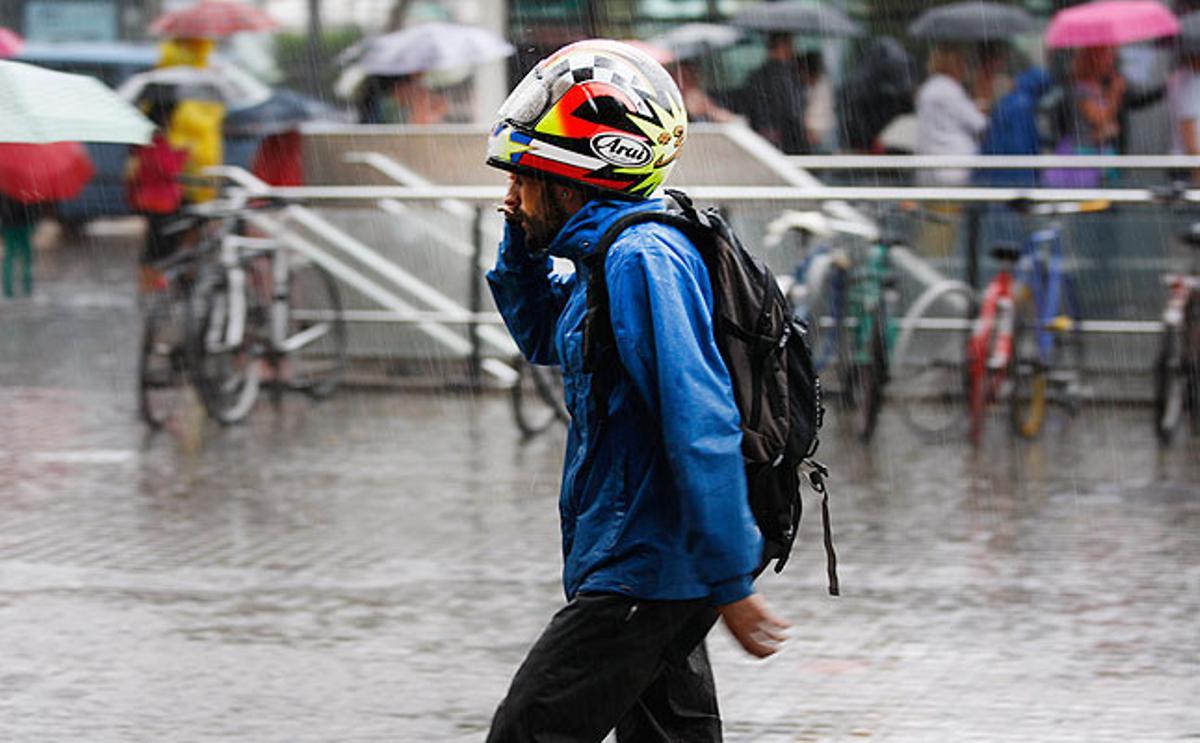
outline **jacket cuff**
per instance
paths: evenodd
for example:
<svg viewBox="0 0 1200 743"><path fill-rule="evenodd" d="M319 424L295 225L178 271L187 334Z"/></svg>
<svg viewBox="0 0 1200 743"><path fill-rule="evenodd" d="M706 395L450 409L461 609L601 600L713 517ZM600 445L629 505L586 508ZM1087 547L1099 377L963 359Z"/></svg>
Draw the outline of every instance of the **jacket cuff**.
<svg viewBox="0 0 1200 743"><path fill-rule="evenodd" d="M500 264L512 270L520 271L532 267L541 267L549 260L545 257L535 258L530 254L525 245L525 232L519 225L506 221L503 240L500 245Z"/></svg>
<svg viewBox="0 0 1200 743"><path fill-rule="evenodd" d="M754 593L751 576L739 576L712 586L709 598L711 604L718 606L723 606L740 600Z"/></svg>

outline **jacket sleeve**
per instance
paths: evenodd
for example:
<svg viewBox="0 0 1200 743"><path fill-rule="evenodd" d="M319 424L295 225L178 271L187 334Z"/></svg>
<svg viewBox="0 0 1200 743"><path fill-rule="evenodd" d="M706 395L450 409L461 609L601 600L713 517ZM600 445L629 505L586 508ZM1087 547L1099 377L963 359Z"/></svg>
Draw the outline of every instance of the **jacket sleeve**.
<svg viewBox="0 0 1200 743"><path fill-rule="evenodd" d="M740 416L733 397L732 381L714 340L711 313L711 289L700 257L670 247L667 236L683 241L681 232L657 225L633 228L612 247L605 264L614 332L621 360L639 394L657 416L689 543L696 545L699 576L710 588L710 602L721 606L753 593L752 574L760 558L761 538L749 508L741 445Z"/></svg>
<svg viewBox="0 0 1200 743"><path fill-rule="evenodd" d="M532 363L544 365L560 365L554 342L554 329L575 278L573 274L565 275L553 273L553 262L548 256L539 258L531 256L524 246L524 231L517 225L506 223L504 238L500 243L497 263L487 276L492 295L510 333L524 356Z"/></svg>

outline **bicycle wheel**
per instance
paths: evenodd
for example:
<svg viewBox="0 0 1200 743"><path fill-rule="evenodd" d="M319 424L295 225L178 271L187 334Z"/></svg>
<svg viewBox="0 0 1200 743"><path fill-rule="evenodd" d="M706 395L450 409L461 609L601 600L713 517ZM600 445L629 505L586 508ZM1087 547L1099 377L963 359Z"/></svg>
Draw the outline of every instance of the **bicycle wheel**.
<svg viewBox="0 0 1200 743"><path fill-rule="evenodd" d="M185 299L174 290L168 289L148 305L143 327L138 366L139 387L138 392L139 415L151 428L160 429L167 425L185 405L187 399L186 388L188 383L185 346L186 318Z"/></svg>
<svg viewBox="0 0 1200 743"><path fill-rule="evenodd" d="M563 402L563 391L561 373L557 368L533 365L522 359L517 364L518 377L511 390L511 399L515 422L525 438L529 438L545 431L557 421L565 423L568 419L568 413Z"/></svg>
<svg viewBox="0 0 1200 743"><path fill-rule="evenodd" d="M1163 329L1160 347L1154 366L1154 417L1156 434L1162 444L1169 444L1173 439L1184 411L1186 392L1186 381L1179 354L1179 337L1176 329L1169 327Z"/></svg>
<svg viewBox="0 0 1200 743"><path fill-rule="evenodd" d="M342 380L347 364L347 339L340 295L336 283L329 273L314 263L308 263L293 270L290 277L290 300L284 345L286 372L290 387L301 390L315 398L324 398L333 393Z"/></svg>
<svg viewBox="0 0 1200 743"><path fill-rule="evenodd" d="M189 304L188 341L188 365L201 401L210 417L223 424L232 424L243 420L254 407L259 389L263 343L256 330L258 323L249 323L245 306L238 309L238 300L232 293L227 273L211 272L201 280ZM242 327L241 338L234 343L229 338L238 327Z"/></svg>
<svg viewBox="0 0 1200 743"><path fill-rule="evenodd" d="M853 423L855 435L862 441L869 441L873 434L882 402L883 388L887 376L886 342L884 336L886 319L880 308L871 313L869 328L838 327L839 349L838 357L840 381L842 385L842 399L852 412Z"/></svg>
<svg viewBox="0 0 1200 743"><path fill-rule="evenodd" d="M1070 413L1074 413L1079 405L1084 374L1084 347L1080 307L1073 283L1069 278L1064 281L1062 302L1058 314L1051 320L1047 329L1051 334L1052 342L1049 356L1046 360L1046 370L1048 387L1048 399L1065 407Z"/></svg>
<svg viewBox="0 0 1200 743"><path fill-rule="evenodd" d="M1185 406L1188 411L1191 422L1191 434L1200 436L1200 297L1194 296L1185 309L1184 333L1181 357L1182 361L1182 375L1185 380Z"/></svg>
<svg viewBox="0 0 1200 743"><path fill-rule="evenodd" d="M1024 296L1018 296L1014 308L1014 325L1008 370L1010 414L1013 432L1026 439L1032 439L1039 435L1044 424L1047 393L1049 382L1046 368L1039 349L1036 311L1027 291Z"/></svg>
<svg viewBox="0 0 1200 743"><path fill-rule="evenodd" d="M975 311L975 292L963 282L947 280L932 285L914 302L904 319L891 364L890 396L899 406L902 419L917 434L928 439L944 438L955 434L964 424L964 402L968 397L968 348L972 321Z"/></svg>

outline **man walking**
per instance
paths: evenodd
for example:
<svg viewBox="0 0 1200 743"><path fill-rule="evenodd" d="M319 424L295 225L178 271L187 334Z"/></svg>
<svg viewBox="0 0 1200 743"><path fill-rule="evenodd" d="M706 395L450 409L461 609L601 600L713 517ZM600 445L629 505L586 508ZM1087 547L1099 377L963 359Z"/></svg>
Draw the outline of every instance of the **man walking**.
<svg viewBox="0 0 1200 743"><path fill-rule="evenodd" d="M562 366L571 419L560 499L566 603L531 649L494 717L489 741L599 741L614 727L620 741L720 741L721 726L704 637L719 616L747 652L765 658L783 642L786 623L773 616L751 583L761 555L761 539L747 501L740 424L729 375L714 340L710 276L698 251L678 229L658 223L640 223L622 232L599 264L594 251L605 231L625 215L664 207L648 196L665 180L686 139L687 120L680 92L666 71L645 53L619 42L592 40L567 46L539 63L502 106L488 142L488 164L510 172L504 207L507 224L496 267L487 275L494 298L514 339L530 362ZM606 370L605 395L595 395L583 343L589 266L603 266L620 369ZM577 269L572 275L553 274L551 256L570 259Z"/></svg>

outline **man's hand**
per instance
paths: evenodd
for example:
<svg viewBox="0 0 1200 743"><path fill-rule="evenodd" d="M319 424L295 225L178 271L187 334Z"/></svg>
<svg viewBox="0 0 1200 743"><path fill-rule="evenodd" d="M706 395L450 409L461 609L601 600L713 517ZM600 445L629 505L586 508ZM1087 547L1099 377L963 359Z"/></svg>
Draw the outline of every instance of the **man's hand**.
<svg viewBox="0 0 1200 743"><path fill-rule="evenodd" d="M772 614L769 610L764 599L759 594L752 594L744 599L718 607L726 626L734 637L748 653L760 658L765 658L775 653L787 639L786 631L790 624Z"/></svg>

